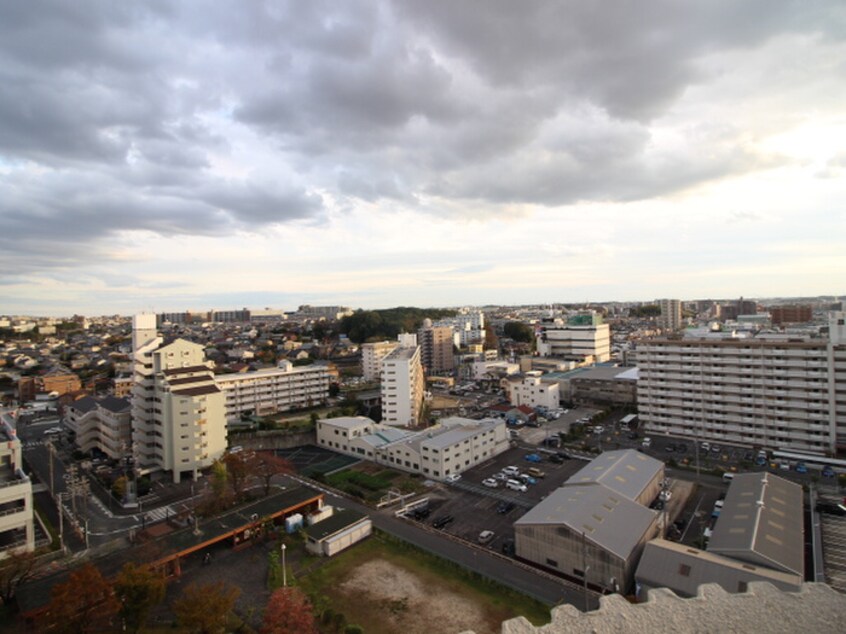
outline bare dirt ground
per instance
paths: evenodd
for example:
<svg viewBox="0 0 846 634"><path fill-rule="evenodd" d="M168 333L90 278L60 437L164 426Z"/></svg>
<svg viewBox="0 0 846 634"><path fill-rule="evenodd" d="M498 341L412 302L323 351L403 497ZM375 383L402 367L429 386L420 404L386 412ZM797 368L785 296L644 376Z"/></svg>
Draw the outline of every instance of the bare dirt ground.
<svg viewBox="0 0 846 634"><path fill-rule="evenodd" d="M366 595L367 599L381 605L383 614L381 634L455 634L467 630L473 630L478 633L499 631L499 623L491 624L482 609L474 602L445 590L432 587L416 575L385 560L376 559L359 566L340 586L342 592L351 597Z"/></svg>

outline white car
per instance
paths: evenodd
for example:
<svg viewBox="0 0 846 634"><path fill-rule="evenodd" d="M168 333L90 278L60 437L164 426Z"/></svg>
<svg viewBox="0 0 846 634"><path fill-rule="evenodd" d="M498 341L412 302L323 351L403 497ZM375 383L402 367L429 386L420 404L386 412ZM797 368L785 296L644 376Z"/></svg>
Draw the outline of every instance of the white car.
<svg viewBox="0 0 846 634"><path fill-rule="evenodd" d="M482 481L483 485L490 488L498 488L499 484L497 480L493 478L487 478Z"/></svg>
<svg viewBox="0 0 846 634"><path fill-rule="evenodd" d="M517 480L510 479L506 483L506 487L509 489L526 493L527 489L526 485L521 482Z"/></svg>
<svg viewBox="0 0 846 634"><path fill-rule="evenodd" d="M495 535L494 531L487 530L483 530L478 537L478 544L483 545L490 543L494 539Z"/></svg>
<svg viewBox="0 0 846 634"><path fill-rule="evenodd" d="M646 448L650 447L651 445L651 438L649 437L645 437L642 442L642 446Z"/></svg>
<svg viewBox="0 0 846 634"><path fill-rule="evenodd" d="M519 475L520 471L516 466L509 466L502 469L502 473L503 473L508 476L515 476Z"/></svg>
<svg viewBox="0 0 846 634"><path fill-rule="evenodd" d="M605 430L604 426L600 425L598 425L593 428L593 432L595 435L599 435L604 434Z"/></svg>
<svg viewBox="0 0 846 634"><path fill-rule="evenodd" d="M662 501L667 502L671 499L672 495L672 491L668 489L664 490L662 490L659 495L659 499Z"/></svg>
<svg viewBox="0 0 846 634"><path fill-rule="evenodd" d="M461 479L461 475L459 474L453 474L446 476L445 481L447 483L454 483Z"/></svg>

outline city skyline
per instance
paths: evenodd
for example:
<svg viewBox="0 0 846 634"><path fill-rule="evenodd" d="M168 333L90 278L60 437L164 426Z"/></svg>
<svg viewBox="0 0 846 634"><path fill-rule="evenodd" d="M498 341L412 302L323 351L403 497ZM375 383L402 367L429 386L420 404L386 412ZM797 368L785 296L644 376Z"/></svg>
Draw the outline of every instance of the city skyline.
<svg viewBox="0 0 846 634"><path fill-rule="evenodd" d="M0 188L0 313L52 315L160 312L194 309L337 304L363 308L638 301L666 298L804 297L845 293L831 286L846 278L845 217L837 202L846 199L846 88L839 60L846 58L846 9L835 0L755 2L483 3L410 2L129 5L102 3L11 3L0 11Z"/></svg>

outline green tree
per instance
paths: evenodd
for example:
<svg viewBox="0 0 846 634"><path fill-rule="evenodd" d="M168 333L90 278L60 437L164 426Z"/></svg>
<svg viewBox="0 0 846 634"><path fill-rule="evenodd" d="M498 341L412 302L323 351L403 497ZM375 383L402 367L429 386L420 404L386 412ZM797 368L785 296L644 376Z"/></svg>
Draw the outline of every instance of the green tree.
<svg viewBox="0 0 846 634"><path fill-rule="evenodd" d="M114 585L115 593L121 604L120 614L128 630L132 632L138 632L146 622L152 609L164 600L166 588L166 580L162 575L145 566L137 566L131 562L124 565L117 577Z"/></svg>
<svg viewBox="0 0 846 634"><path fill-rule="evenodd" d="M530 326L521 322L511 321L504 324L504 334L513 340L519 342L530 343L534 341L534 332Z"/></svg>

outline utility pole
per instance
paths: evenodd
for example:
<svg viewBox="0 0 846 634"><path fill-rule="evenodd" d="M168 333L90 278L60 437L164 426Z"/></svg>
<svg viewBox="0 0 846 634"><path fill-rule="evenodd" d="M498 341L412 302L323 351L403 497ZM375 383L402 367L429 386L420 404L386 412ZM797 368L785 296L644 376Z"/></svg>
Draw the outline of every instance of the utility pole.
<svg viewBox="0 0 846 634"><path fill-rule="evenodd" d="M55 497L54 467L55 449L52 438L51 437L46 440L47 448L49 456L49 473L50 489L51 495Z"/></svg>

